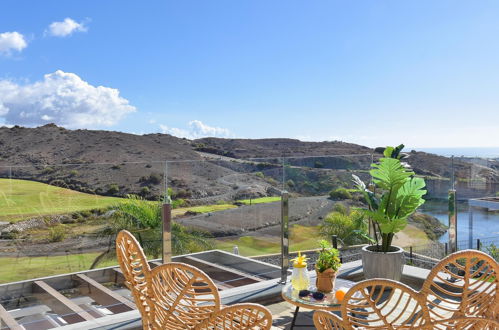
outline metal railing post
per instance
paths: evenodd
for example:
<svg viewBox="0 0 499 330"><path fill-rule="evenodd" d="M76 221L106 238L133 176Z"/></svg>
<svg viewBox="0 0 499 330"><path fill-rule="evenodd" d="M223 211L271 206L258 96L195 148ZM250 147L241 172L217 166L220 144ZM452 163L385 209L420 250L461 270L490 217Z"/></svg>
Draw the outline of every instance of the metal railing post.
<svg viewBox="0 0 499 330"><path fill-rule="evenodd" d="M289 194L287 191L283 191L281 197L281 279L280 283L285 284L287 280L287 273L289 266Z"/></svg>
<svg viewBox="0 0 499 330"><path fill-rule="evenodd" d="M448 207L449 229L449 243L450 253L453 253L457 251L457 211L456 190L451 188L448 192Z"/></svg>
<svg viewBox="0 0 499 330"><path fill-rule="evenodd" d="M166 203L162 205L162 220L163 224L162 229L162 263L171 262L172 253L171 236L171 204Z"/></svg>
<svg viewBox="0 0 499 330"><path fill-rule="evenodd" d="M471 249L473 248L473 208L469 203L468 210L469 219L468 226L468 231L469 235L468 240L468 248Z"/></svg>
<svg viewBox="0 0 499 330"><path fill-rule="evenodd" d="M481 244L480 239L477 239L477 245L476 249L479 250L481 250Z"/></svg>
<svg viewBox="0 0 499 330"><path fill-rule="evenodd" d="M338 248L337 239L337 235L332 235L331 239L333 247L333 248L337 249Z"/></svg>

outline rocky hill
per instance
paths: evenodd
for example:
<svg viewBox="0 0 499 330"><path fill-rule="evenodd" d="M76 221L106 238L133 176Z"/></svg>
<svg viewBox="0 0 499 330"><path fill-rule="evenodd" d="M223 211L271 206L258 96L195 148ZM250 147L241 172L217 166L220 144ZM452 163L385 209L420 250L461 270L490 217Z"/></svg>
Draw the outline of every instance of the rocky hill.
<svg viewBox="0 0 499 330"><path fill-rule="evenodd" d="M120 196L132 193L153 199L159 197L164 189L165 161L170 161L167 166L168 186L173 188L177 198L184 198L196 203L211 203L221 200L263 196L275 194L283 187L293 192L305 195L325 194L332 188L350 185L352 172L365 177L372 159L380 155L371 156L374 150L363 146L338 141L328 142L304 142L292 139L231 139L205 138L192 141L165 134L138 135L109 131L81 130L69 130L51 124L36 128L27 128L16 126L12 128L0 127L0 177L9 177L39 181L91 193ZM436 178L451 178L450 158L419 152L411 152L409 162L418 174ZM454 163L456 170L455 177L466 179L476 177L487 182L498 182L497 169L456 159Z"/></svg>

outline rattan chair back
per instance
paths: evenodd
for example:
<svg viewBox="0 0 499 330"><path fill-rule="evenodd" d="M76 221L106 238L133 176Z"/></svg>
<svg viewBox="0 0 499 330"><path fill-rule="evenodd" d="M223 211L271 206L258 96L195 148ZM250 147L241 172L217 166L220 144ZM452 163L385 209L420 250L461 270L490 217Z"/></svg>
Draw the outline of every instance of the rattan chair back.
<svg viewBox="0 0 499 330"><path fill-rule="evenodd" d="M425 298L429 311L432 320L444 320L459 317L479 317L496 318L499 305L499 264L487 254L474 250L464 250L452 254L443 259L434 267L425 281L421 291Z"/></svg>
<svg viewBox="0 0 499 330"><path fill-rule="evenodd" d="M134 236L130 232L123 230L118 233L116 240L116 254L119 265L125 279L125 283L132 293L135 303L142 316L143 329L149 329L151 320L153 317L153 312L149 300L148 287L147 283L150 272L150 267L147 261L147 259L140 245Z"/></svg>
<svg viewBox="0 0 499 330"><path fill-rule="evenodd" d="M155 313L154 326L159 328L168 329L188 329L192 328L211 317L214 312L220 310L220 299L217 287L209 277L202 271L190 265L183 263L172 262L155 267L151 272L150 284L149 289L154 307Z"/></svg>

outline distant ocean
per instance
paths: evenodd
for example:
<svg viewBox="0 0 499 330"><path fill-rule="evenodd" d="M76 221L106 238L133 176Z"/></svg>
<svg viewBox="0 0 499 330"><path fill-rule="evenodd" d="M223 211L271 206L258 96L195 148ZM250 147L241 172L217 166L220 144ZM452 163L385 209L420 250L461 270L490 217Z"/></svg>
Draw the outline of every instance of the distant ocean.
<svg viewBox="0 0 499 330"><path fill-rule="evenodd" d="M459 157L463 156L466 157L474 157L495 158L499 158L499 147L493 147L461 148L413 148L407 147L403 150L408 151L413 150L426 152L448 157L452 156Z"/></svg>

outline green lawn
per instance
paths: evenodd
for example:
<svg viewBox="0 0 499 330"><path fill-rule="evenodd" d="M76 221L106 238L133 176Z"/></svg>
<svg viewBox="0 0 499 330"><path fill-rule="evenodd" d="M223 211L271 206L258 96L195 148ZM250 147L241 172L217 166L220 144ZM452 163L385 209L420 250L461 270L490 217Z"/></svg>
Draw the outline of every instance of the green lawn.
<svg viewBox="0 0 499 330"><path fill-rule="evenodd" d="M87 253L83 254L75 254L59 256L41 257L0 257L0 283L5 283L30 279L54 275L80 271L84 270L88 270L94 260L99 253ZM110 260L99 263L99 267L103 267L117 265L117 260Z"/></svg>
<svg viewBox="0 0 499 330"><path fill-rule="evenodd" d="M281 197L275 196L271 196L273 197L264 197L252 199L239 200L236 202L242 203L248 205L251 203L251 204L268 203L279 201L281 200Z"/></svg>
<svg viewBox="0 0 499 330"><path fill-rule="evenodd" d="M214 205L203 205L199 206L187 207L175 209L172 210L172 215L175 217L183 214L189 211L199 213L208 213L220 211L228 209L236 208L238 206L231 204L216 204Z"/></svg>
<svg viewBox="0 0 499 330"><path fill-rule="evenodd" d="M179 208L172 211L173 216L178 216L183 214L188 211L200 213L208 213L220 211L230 209L237 208L237 206L233 204L228 203L209 205L205 205ZM280 201L281 197L263 197L261 198L251 199L251 204L269 203L273 202ZM237 202L247 205L250 205L250 198L245 200L238 200Z"/></svg>
<svg viewBox="0 0 499 330"><path fill-rule="evenodd" d="M12 179L0 179L0 219L7 219L11 221L21 220L21 219L32 216L67 213L93 209L104 208L119 202L120 198L92 195L33 181Z"/></svg>
<svg viewBox="0 0 499 330"><path fill-rule="evenodd" d="M234 246L238 245L239 253L244 256L254 256L266 254L278 253L281 251L279 238L273 238L249 236L244 236L237 239L228 240L220 239L216 241L216 248L227 251L232 252ZM292 225L290 232L290 251L298 251L318 248L318 240L322 238L319 235L318 227L305 226L299 225Z"/></svg>

